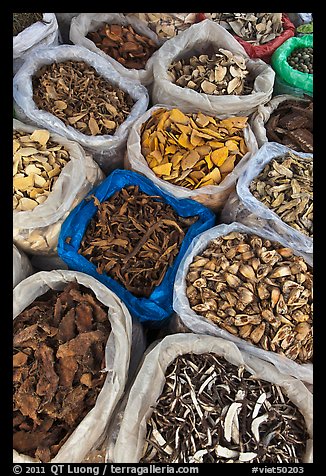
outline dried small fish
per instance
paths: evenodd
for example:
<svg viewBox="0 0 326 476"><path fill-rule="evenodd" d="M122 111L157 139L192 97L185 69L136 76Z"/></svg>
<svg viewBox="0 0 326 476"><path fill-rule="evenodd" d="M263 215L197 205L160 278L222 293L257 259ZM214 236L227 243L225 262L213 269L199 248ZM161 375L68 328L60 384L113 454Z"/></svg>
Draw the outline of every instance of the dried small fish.
<svg viewBox="0 0 326 476"><path fill-rule="evenodd" d="M313 157L301 157L290 151L286 154L272 159L256 177L251 182L249 188L254 197L278 215L285 223L308 236L313 237ZM265 184L262 194L260 184Z"/></svg>
<svg viewBox="0 0 326 476"><path fill-rule="evenodd" d="M153 112L149 119L141 125L141 151L149 166L158 177L171 183L191 189L195 189L210 185L218 185L231 172L248 150L244 137L244 130L247 126L247 117L232 117L221 120L201 113L185 114L177 108L169 110L161 108Z"/></svg>
<svg viewBox="0 0 326 476"><path fill-rule="evenodd" d="M312 361L313 306L312 287L313 276L311 268L302 257L296 256L290 248L284 248L278 243L252 235L236 232L211 241L201 254L195 257L186 276L187 296L191 309L223 329L261 348L275 352L302 363ZM214 271L209 271L204 267L210 262L214 262ZM261 403L259 400L255 412L256 417L260 409ZM242 254L252 253L249 259L244 260Z"/></svg>
<svg viewBox="0 0 326 476"><path fill-rule="evenodd" d="M246 62L245 58L226 49L219 48L218 51L210 56L206 54L179 59L170 65L168 69L168 75L172 82L179 86L189 88L201 93L212 95L242 95L251 94L253 87L252 80L248 79L249 72L246 67Z"/></svg>
<svg viewBox="0 0 326 476"><path fill-rule="evenodd" d="M147 422L146 438L140 463L271 463L275 462L294 463L302 462L308 435L304 418L297 408L283 393L282 389L278 386L254 377L242 366L238 367L228 362L225 358L212 353L195 354L191 353L178 356L168 367L165 374L165 384L159 397ZM257 417L257 403L264 412L262 416Z"/></svg>
<svg viewBox="0 0 326 476"><path fill-rule="evenodd" d="M74 61L70 60L42 66L32 78L33 100L38 108L49 112L64 122L65 125L70 126L87 135L112 135L128 116L134 104L133 100L128 93L119 88L113 86L92 67L83 61Z"/></svg>

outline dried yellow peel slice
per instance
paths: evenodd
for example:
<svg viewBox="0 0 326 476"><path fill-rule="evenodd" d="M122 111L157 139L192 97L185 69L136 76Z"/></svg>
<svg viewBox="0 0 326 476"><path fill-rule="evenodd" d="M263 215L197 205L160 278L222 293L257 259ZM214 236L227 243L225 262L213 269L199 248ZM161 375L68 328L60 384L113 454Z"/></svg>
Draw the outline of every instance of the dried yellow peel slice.
<svg viewBox="0 0 326 476"><path fill-rule="evenodd" d="M153 172L157 174L158 175L170 175L171 170L172 166L172 164L170 163L165 163L167 164L159 165L153 168Z"/></svg>
<svg viewBox="0 0 326 476"><path fill-rule="evenodd" d="M219 167L222 165L227 158L229 154L229 150L228 147L225 146L219 149L215 149L211 154L211 159L214 164Z"/></svg>

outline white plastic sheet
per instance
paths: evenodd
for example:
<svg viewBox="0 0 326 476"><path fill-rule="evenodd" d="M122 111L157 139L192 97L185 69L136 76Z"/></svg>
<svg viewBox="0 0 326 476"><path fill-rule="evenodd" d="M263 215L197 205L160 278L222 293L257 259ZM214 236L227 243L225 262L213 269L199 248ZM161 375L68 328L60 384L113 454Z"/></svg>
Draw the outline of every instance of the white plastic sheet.
<svg viewBox="0 0 326 476"><path fill-rule="evenodd" d="M241 348L264 360L271 362L282 373L295 377L308 383L313 383L313 368L312 363L300 364L286 357L271 351L267 351L239 337L235 336L229 332L201 316L191 309L186 293L186 276L188 272L189 266L192 262L194 257L204 251L212 240L219 237L230 233L233 231L244 233L255 234L269 240L280 242L283 246L287 246L285 240L270 231L259 228L253 226L249 227L239 223L234 222L228 225L222 224L214 227L200 234L193 240L180 264L176 275L173 294L173 309L179 316L182 323L194 333L211 335L220 337L234 342ZM309 266L313 266L312 257L295 251L295 255L302 255Z"/></svg>
<svg viewBox="0 0 326 476"><path fill-rule="evenodd" d="M275 74L272 68L260 59L250 59L242 46L229 32L217 23L207 19L190 27L185 31L164 43L159 50L153 69L154 77L152 98L154 104L168 104L182 108L189 105L208 114L228 116L233 115L248 115L255 111L258 105L266 103L272 97ZM188 88L184 88L172 83L168 75L168 68L170 64L177 60L200 54L207 54L209 47L215 53L220 47L241 55L246 58L246 66L250 74L246 77L254 80L253 91L247 95L210 95L197 92Z"/></svg>
<svg viewBox="0 0 326 476"><path fill-rule="evenodd" d="M33 273L33 268L29 259L27 255L21 250L19 250L13 243L13 288L18 284L24 279Z"/></svg>
<svg viewBox="0 0 326 476"><path fill-rule="evenodd" d="M198 354L213 352L223 357L228 361L236 366L244 365L246 369L257 378L279 385L287 396L298 408L304 416L310 439L308 440L304 462L312 462L312 435L313 431L312 412L313 402L312 395L302 382L287 375L282 374L272 365L258 358L248 351L241 350L233 343L224 339L205 335L185 334L174 334L166 337L161 341L146 355L139 372L131 389L123 416L119 433L112 455L112 463L137 463L141 459L146 433L146 423L152 414L153 408L163 389L165 382L165 371L169 365L177 356L192 352Z"/></svg>
<svg viewBox="0 0 326 476"><path fill-rule="evenodd" d="M92 154L94 158L106 174L112 170L123 166L123 154L130 128L135 120L146 111L149 99L147 89L137 81L122 77L115 68L99 55L81 46L73 45L62 45L38 50L29 56L14 78L13 85L14 102L19 106L15 109L18 119L26 121L26 117L35 125L46 128L71 140L78 142L88 152ZM62 62L67 60L78 61L83 61L91 66L104 78L110 83L128 93L135 102L128 117L117 129L113 135L104 135L90 136L82 133L71 126L66 126L62 121L52 114L38 108L33 100L32 76L44 65Z"/></svg>
<svg viewBox="0 0 326 476"><path fill-rule="evenodd" d="M108 316L111 326L111 331L106 345L105 354L107 375L103 386L97 398L95 405L80 423L60 449L56 456L52 459L50 463L80 463L90 450L94 447L104 438L108 424L115 408L124 391L128 376L128 369L131 356L132 328L132 321L128 310L121 300L109 289L92 277L80 272L59 270L48 272L39 272L21 282L14 290L13 297L13 314L14 318L37 298L45 293L50 289L61 290L71 281L75 281L92 290L95 294L97 299L109 308ZM21 454L13 450L13 463L34 463L41 462L34 458Z"/></svg>

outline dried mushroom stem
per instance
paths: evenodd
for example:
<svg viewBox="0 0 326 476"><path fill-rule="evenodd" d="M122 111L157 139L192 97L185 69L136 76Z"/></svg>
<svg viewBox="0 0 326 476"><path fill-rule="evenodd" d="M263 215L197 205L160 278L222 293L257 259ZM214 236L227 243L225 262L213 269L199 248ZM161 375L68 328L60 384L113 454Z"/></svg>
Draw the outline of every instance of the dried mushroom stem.
<svg viewBox="0 0 326 476"><path fill-rule="evenodd" d="M200 113L184 114L178 109L168 110L161 108L154 112L150 118L141 127L141 150L149 166L158 177L171 183L191 189L195 189L210 185L218 185L231 172L248 150L244 137L244 129L247 125L247 117L232 117L222 120Z"/></svg>
<svg viewBox="0 0 326 476"><path fill-rule="evenodd" d="M147 422L146 441L140 462L145 463L287 463L301 463L305 452L306 441L309 437L304 418L298 409L283 393L282 389L277 385L255 378L242 366L237 367L222 357L212 353L204 354L185 354L176 358L170 365L165 374L165 384L163 390L154 407L151 416Z"/></svg>
<svg viewBox="0 0 326 476"><path fill-rule="evenodd" d="M131 25L125 26L114 24L106 24L95 32L90 32L85 36L93 41L95 45L107 54L115 59L125 67L139 70L144 68L148 60L158 47L153 40L141 34L139 34L133 29Z"/></svg>
<svg viewBox="0 0 326 476"><path fill-rule="evenodd" d="M13 384L14 388L13 407L13 447L18 452L38 459L42 462L50 462L81 421L95 405L97 397L106 379L105 362L105 347L111 328L107 313L109 309L98 301L91 290L72 281L61 291L50 290L45 294L39 297L14 319L13 358Z"/></svg>
<svg viewBox="0 0 326 476"><path fill-rule="evenodd" d="M283 156L280 156L273 159L267 164L257 177L252 180L249 188L254 197L276 213L283 221L293 228L313 238L313 157L301 157L292 152L289 152Z"/></svg>
<svg viewBox="0 0 326 476"><path fill-rule="evenodd" d="M265 350L273 351L300 363L312 362L313 352L312 291L313 277L312 268L300 257L295 255L291 249L253 234L234 232L211 241L205 250L199 255L195 257L189 268L186 278L187 288L186 292L191 309L223 329Z"/></svg>
<svg viewBox="0 0 326 476"><path fill-rule="evenodd" d="M191 217L185 218L178 216L171 206L163 202L161 196L151 196L144 193L136 186L131 186L122 189L101 203L94 197L94 202L98 209L87 228L78 252L97 266L97 273L105 273L122 284L125 288L136 296L142 296L149 297L155 287L161 283L167 270L172 264L179 251L185 235L189 227L196 221L198 217Z"/></svg>
<svg viewBox="0 0 326 476"><path fill-rule="evenodd" d="M225 49L219 48L217 53L210 56L208 54L194 55L189 58L181 59L171 64L168 69L168 76L172 82L181 87L186 87L198 92L213 95L243 95L250 94L253 88L252 81L245 77L250 74L246 66L246 59L242 56Z"/></svg>
<svg viewBox="0 0 326 476"><path fill-rule="evenodd" d="M98 74L94 68L83 61L69 61L71 60L42 66L32 79L33 89L33 99L37 107L52 114L69 126L87 135L112 135L128 116L133 106L134 102L128 93L111 85L107 80Z"/></svg>
<svg viewBox="0 0 326 476"><path fill-rule="evenodd" d="M61 145L50 140L50 133L46 130L35 130L32 134L16 131L13 132L13 209L19 211L32 210L40 204L45 202L49 194L52 190L64 166L69 162L70 158L69 152Z"/></svg>

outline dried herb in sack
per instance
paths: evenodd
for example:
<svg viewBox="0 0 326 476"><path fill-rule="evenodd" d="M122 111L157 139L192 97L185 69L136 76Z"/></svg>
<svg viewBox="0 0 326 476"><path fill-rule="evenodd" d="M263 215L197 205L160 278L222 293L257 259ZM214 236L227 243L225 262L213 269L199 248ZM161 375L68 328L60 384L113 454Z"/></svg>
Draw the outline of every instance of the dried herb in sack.
<svg viewBox="0 0 326 476"><path fill-rule="evenodd" d="M37 107L50 113L63 121L65 125L70 126L82 133L93 136L102 135L113 135L117 129L128 116L133 106L134 102L128 93L112 85L104 78L98 74L94 68L83 61L72 61L71 60L42 66L32 79L33 91L33 99Z"/></svg>
<svg viewBox="0 0 326 476"><path fill-rule="evenodd" d="M223 329L265 350L273 351L299 363L313 362L313 298L312 294L313 278L313 271L303 258L294 254L292 249L284 247L278 243L257 236L238 232L233 232L212 240L204 251L193 259L186 277L187 295L191 309Z"/></svg>
<svg viewBox="0 0 326 476"><path fill-rule="evenodd" d="M43 13L13 13L13 36L15 36L22 32L24 29L39 21L43 21Z"/></svg>
<svg viewBox="0 0 326 476"><path fill-rule="evenodd" d="M18 452L48 462L54 457L81 421L95 405L97 397L106 379L105 364L105 347L111 328L107 314L108 308L98 301L91 290L72 281L61 291L50 290L45 294L39 297L14 319L13 360L13 383L14 387L13 410L13 447Z"/></svg>
<svg viewBox="0 0 326 476"><path fill-rule="evenodd" d="M98 209L87 228L78 252L97 266L97 272L105 273L120 283L135 296L149 297L155 287L161 283L167 270L172 264L179 251L185 235L189 227L196 221L198 217L184 217L178 216L171 206L163 202L161 196L151 196L144 193L136 186L131 186L122 189L101 203L94 197L94 202Z"/></svg>
<svg viewBox="0 0 326 476"><path fill-rule="evenodd" d="M146 440L140 462L146 463L299 463L303 461L307 440L309 436L304 418L298 409L283 392L280 386L256 378L243 367L231 364L225 358L212 353L204 354L185 354L177 357L167 368L165 385L147 422Z"/></svg>

